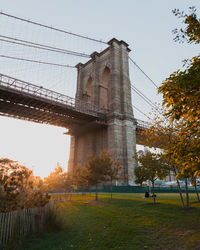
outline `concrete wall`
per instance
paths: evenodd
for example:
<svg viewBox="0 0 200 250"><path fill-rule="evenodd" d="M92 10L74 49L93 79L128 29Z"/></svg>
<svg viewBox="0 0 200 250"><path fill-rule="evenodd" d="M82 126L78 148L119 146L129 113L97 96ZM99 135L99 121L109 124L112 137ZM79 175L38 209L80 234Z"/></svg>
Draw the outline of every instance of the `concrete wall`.
<svg viewBox="0 0 200 250"><path fill-rule="evenodd" d="M77 64L78 73L76 97L87 101L99 106L110 109L107 119L108 125L106 128L102 128L79 135L74 135L71 139L71 143L69 165L69 169L71 172L77 163L84 164L85 163L89 154L98 154L105 150L110 153L114 160L120 160L123 167L123 170L121 174L123 177L121 184L134 184L133 170L135 165L133 158L133 156L136 150L136 125L132 109L131 92L129 73L128 54L130 50L125 42L113 39L108 43L109 47L100 53L94 52L91 56L91 60L84 64ZM91 85L91 89L87 88Z"/></svg>

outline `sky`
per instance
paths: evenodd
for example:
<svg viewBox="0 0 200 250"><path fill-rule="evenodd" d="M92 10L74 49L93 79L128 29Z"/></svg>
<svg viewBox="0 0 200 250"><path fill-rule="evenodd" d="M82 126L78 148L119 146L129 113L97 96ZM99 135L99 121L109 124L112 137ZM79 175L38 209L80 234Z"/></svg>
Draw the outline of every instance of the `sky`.
<svg viewBox="0 0 200 250"><path fill-rule="evenodd" d="M180 44L173 41L172 29L182 26L181 21L171 13L174 8L187 11L189 6L196 6L200 13L200 0L172 0L166 1L154 0L150 1L144 0L137 1L133 0L98 0L61 0L57 1L53 0L1 0L0 8L2 12L34 21L86 36L108 41L114 37L128 43L131 50L130 56L158 86L172 73L181 68L184 59L191 58L199 53L199 45ZM58 161L66 171L69 154L69 136L64 135L65 129L51 126L38 124L4 117L0 117L0 157L6 157L17 160L33 170L35 175L46 176L55 168ZM0 73L5 74L43 86L74 97L76 87L76 71L72 69L55 68L48 66L39 65L0 58ZM26 40L90 54L94 51L102 51L105 47L104 45L54 32L12 19L0 15L0 35L5 35ZM0 54L60 63L64 64L75 65L79 62L85 62L85 59L53 54L49 52L44 52L11 44L0 42ZM158 95L156 89L134 65L130 63L130 78L132 83L149 98L154 102L161 103L163 97ZM137 94L132 93L133 104L148 116L151 109ZM146 116L134 110L135 117L142 120L147 120Z"/></svg>

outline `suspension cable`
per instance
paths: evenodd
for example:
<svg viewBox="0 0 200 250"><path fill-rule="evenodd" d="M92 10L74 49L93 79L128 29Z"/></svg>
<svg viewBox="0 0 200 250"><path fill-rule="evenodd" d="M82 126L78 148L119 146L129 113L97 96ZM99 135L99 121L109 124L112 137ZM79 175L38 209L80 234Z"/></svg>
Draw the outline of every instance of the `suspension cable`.
<svg viewBox="0 0 200 250"><path fill-rule="evenodd" d="M31 62L35 63L44 64L55 66L63 67L72 68L76 68L75 66L60 64L52 63L50 62L38 61L30 59L15 57L8 56L4 55L0 55L0 57L11 59L23 61Z"/></svg>
<svg viewBox="0 0 200 250"><path fill-rule="evenodd" d="M150 119L147 115L135 106L132 104L133 108L134 108L139 112L143 114L143 115L149 119Z"/></svg>
<svg viewBox="0 0 200 250"><path fill-rule="evenodd" d="M64 34L72 35L77 37L86 39L92 41L104 44L106 44L108 43L101 40L96 39L81 35L67 31L53 27L53 26L46 25L36 22L28 20L29 19L22 18L8 14L4 12L0 11L0 14L6 16L10 18L12 18L25 22L39 26L49 29L59 32L66 33Z"/></svg>
<svg viewBox="0 0 200 250"><path fill-rule="evenodd" d="M0 39L0 41L1 41L14 44L30 47L40 49L52 51L54 52L66 54L76 56L90 58L90 55L87 54L74 51L67 50L55 47L50 46L37 43L35 43L24 40L19 39L6 36L0 35L0 37L8 39L10 39L11 40ZM12 40L14 41L9 41Z"/></svg>
<svg viewBox="0 0 200 250"><path fill-rule="evenodd" d="M131 87L133 91L137 94L147 103L153 108L156 109L159 107L155 106L157 105L153 103L149 98L144 95L141 91L131 84Z"/></svg>
<svg viewBox="0 0 200 250"><path fill-rule="evenodd" d="M157 86L156 83L143 71L134 60L129 57L130 61L144 74L156 88L158 88L158 84Z"/></svg>

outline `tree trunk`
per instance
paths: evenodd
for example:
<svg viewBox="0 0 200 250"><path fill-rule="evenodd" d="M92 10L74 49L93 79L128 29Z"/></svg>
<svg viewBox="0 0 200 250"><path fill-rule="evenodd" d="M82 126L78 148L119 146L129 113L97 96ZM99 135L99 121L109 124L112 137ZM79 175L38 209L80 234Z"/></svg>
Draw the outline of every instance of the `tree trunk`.
<svg viewBox="0 0 200 250"><path fill-rule="evenodd" d="M96 202L98 199L98 186L96 184Z"/></svg>
<svg viewBox="0 0 200 250"><path fill-rule="evenodd" d="M112 199L112 178L111 180L111 184L110 188L111 196L111 201Z"/></svg>
<svg viewBox="0 0 200 250"><path fill-rule="evenodd" d="M186 205L187 209L189 209L190 206L189 199L188 184L187 177L185 180L186 194L186 203L187 207Z"/></svg>
<svg viewBox="0 0 200 250"><path fill-rule="evenodd" d="M178 187L180 197L183 209L184 208L185 208L184 200L183 197L181 189L179 180L177 179L176 179Z"/></svg>
<svg viewBox="0 0 200 250"><path fill-rule="evenodd" d="M194 182L195 190L197 197L197 201L200 202L200 199L199 194L197 188L196 177L194 177Z"/></svg>
<svg viewBox="0 0 200 250"><path fill-rule="evenodd" d="M180 197L183 209L184 208L185 208L184 200L183 197L181 189L179 180L178 180L176 176L176 179L178 187ZM175 177L177 174L176 169L174 168Z"/></svg>
<svg viewBox="0 0 200 250"><path fill-rule="evenodd" d="M152 181L152 185L153 197L154 205L156 202L154 190L154 181Z"/></svg>

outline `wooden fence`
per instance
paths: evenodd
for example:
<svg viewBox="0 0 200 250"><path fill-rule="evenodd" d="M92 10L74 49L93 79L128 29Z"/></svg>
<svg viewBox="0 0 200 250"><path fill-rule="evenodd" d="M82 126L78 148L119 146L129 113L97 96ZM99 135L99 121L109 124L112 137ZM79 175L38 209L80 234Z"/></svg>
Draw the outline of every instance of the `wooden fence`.
<svg viewBox="0 0 200 250"><path fill-rule="evenodd" d="M34 233L39 231L42 230L44 220L45 216L49 210L53 207L53 200L50 201L50 202L43 207L38 207L34 208L8 212L4 213L0 213L0 247L4 245L7 245L11 240L16 238L20 238L29 234L30 233Z"/></svg>

